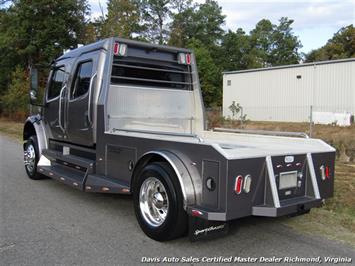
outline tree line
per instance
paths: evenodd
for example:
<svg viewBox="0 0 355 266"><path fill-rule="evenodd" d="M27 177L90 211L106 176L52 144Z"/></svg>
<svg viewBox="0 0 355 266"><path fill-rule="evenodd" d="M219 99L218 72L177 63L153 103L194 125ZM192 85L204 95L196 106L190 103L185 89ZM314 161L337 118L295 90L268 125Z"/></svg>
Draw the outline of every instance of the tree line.
<svg viewBox="0 0 355 266"><path fill-rule="evenodd" d="M224 29L226 18L216 0L207 0L203 3L196 3L191 0L107 0L107 13L103 13L94 20L90 19L90 7L87 0L1 0L0 6L0 113L27 113L27 104L28 70L34 65L47 66L66 49L76 48L78 44L87 44L108 37L115 36L149 42L193 49L196 57L204 100L207 106L217 106L221 104L222 92L222 71L239 70L299 63L302 59L307 62L351 57L355 56L355 32L353 24L341 29L324 46L305 55L299 52L303 45L292 29L293 20L283 16L275 25L268 19L260 20L251 31L247 32L240 28L234 31Z"/></svg>

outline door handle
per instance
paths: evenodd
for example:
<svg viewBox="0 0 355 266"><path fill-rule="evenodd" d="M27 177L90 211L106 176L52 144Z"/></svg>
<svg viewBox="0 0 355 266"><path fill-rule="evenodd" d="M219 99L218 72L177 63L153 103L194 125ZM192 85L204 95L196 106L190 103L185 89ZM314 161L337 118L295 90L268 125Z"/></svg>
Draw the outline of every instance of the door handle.
<svg viewBox="0 0 355 266"><path fill-rule="evenodd" d="M61 90L59 96L59 102L58 115L59 119L58 123L61 130L64 132L65 130L62 124L62 111L61 113L62 107L62 95L66 87L66 85L64 85Z"/></svg>
<svg viewBox="0 0 355 266"><path fill-rule="evenodd" d="M91 110L91 104L92 92L92 88L94 79L97 75L97 73L96 71L90 79L89 91L88 104L88 116L87 114L89 125L90 123L90 127L92 125Z"/></svg>

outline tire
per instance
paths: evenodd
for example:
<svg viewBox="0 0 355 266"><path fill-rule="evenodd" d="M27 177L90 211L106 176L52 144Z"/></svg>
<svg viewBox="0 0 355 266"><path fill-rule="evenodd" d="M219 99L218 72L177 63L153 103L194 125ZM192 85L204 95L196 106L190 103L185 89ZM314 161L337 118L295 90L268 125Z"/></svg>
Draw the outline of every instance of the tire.
<svg viewBox="0 0 355 266"><path fill-rule="evenodd" d="M184 235L187 231L187 215L183 207L183 197L180 185L176 175L168 163L164 162L155 162L145 166L135 177L133 187L134 206L136 217L141 228L148 237L158 241L165 241L174 239ZM151 199L150 203L146 199ZM146 208L150 206L154 206L151 208Z"/></svg>
<svg viewBox="0 0 355 266"><path fill-rule="evenodd" d="M24 149L24 157L25 169L27 174L30 179L35 180L45 179L46 177L43 175L37 172L37 166L39 158L39 152L37 138L35 135L29 137L25 144ZM25 160L26 154L26 152L31 154L26 156L28 161L30 160L31 162L30 164L26 164Z"/></svg>

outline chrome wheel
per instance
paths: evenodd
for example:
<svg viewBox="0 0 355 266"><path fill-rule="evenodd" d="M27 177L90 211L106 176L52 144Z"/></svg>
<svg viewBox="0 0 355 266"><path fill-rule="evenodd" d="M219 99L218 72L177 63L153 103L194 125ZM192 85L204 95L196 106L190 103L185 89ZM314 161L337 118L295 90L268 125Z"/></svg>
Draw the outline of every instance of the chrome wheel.
<svg viewBox="0 0 355 266"><path fill-rule="evenodd" d="M168 196L165 188L161 181L154 177L148 177L141 186L139 196L139 204L141 213L144 219L150 226L157 227L163 224L167 216L168 212L169 205Z"/></svg>
<svg viewBox="0 0 355 266"><path fill-rule="evenodd" d="M29 143L27 146L26 150L24 152L24 162L25 166L30 173L33 173L35 169L36 163L36 158L35 149L32 143Z"/></svg>

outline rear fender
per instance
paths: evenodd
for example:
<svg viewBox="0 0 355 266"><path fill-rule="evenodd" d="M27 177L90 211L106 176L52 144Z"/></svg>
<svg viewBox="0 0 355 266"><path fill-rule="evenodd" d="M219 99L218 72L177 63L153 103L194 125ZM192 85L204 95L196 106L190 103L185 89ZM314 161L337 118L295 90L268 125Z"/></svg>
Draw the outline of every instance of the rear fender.
<svg viewBox="0 0 355 266"><path fill-rule="evenodd" d="M180 156L168 151L158 151L151 151L146 153L138 160L134 171L132 180L139 171L147 164L157 159L162 160L168 162L176 174L180 185L184 200L184 209L186 210L188 205L194 205L200 202L201 195L202 193L201 178L198 173L194 166L186 167L187 160L184 160L185 164Z"/></svg>

